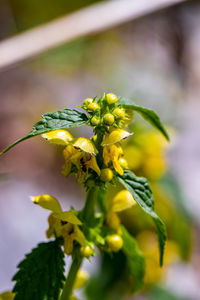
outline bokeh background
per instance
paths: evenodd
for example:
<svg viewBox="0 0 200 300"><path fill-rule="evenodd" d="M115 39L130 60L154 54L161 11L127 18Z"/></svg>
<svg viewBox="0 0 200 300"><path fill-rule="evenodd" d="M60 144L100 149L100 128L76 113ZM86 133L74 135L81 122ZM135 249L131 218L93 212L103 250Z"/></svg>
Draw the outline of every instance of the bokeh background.
<svg viewBox="0 0 200 300"><path fill-rule="evenodd" d="M39 120L41 113L78 105L87 97L101 96L105 92L110 92L132 99L137 103L156 110L165 124L173 128L174 133L168 149L167 161L170 169L178 179L185 201L185 205L192 217L193 229L192 236L193 244L190 262L172 265L169 269L165 281L165 286L182 299L200 300L200 241L199 237L200 191L199 187L200 177L200 120L199 116L200 108L199 94L200 80L200 1L186 1L180 4L157 11L94 35L81 38L48 51L32 59L0 72L0 145L1 149L28 132L34 123ZM21 144L0 158L0 232L1 236L0 249L0 291L11 289L13 285L11 278L16 271L16 266L26 253L40 241L45 239L48 212L42 211L31 203L28 196L49 193L61 201L64 208L68 209L72 203L77 209L83 207L84 191L75 181L73 177L67 179L60 174L60 169L63 162L60 149L49 145L39 136ZM10 0L0 0L0 40L77 10L83 7L99 1L87 0L68 1ZM85 135L90 136L91 132L86 126L72 131L75 136ZM86 267L91 270L95 268L89 262ZM139 295L135 298L144 300L145 296Z"/></svg>

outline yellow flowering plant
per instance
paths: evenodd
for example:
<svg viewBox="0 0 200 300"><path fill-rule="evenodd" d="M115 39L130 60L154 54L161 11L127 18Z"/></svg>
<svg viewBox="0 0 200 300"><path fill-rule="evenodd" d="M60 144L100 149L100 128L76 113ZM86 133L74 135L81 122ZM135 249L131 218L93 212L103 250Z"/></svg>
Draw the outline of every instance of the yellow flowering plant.
<svg viewBox="0 0 200 300"><path fill-rule="evenodd" d="M50 143L60 145L63 149L64 163L62 167L62 174L67 177L72 173L86 190L86 198L83 209L79 211L73 208L69 211L63 210L57 199L49 195L40 195L31 197L33 203L51 212L48 218L49 227L46 232L47 239L51 237L51 241L42 243L32 250L18 266L18 271L13 278L15 285L11 294L15 300L29 300L33 299L42 300L64 300L75 299L73 291L77 286L81 286L78 281L79 275L82 274L80 282L85 282L83 273L80 269L84 258L88 259L99 252L103 256L108 254L111 258L116 254L123 253L126 258L127 273L130 285L130 291L134 292L141 288L145 274L145 257L139 249L135 238L121 223L118 213L138 204L145 213L150 216L155 224L160 254L158 264L162 267L166 237L166 227L154 210L154 201L151 189L146 179L142 177L138 177L128 169L121 143L133 134L124 129L132 120L134 111L138 112L142 117L160 131L168 141L168 135L159 118L155 112L151 110L132 103L109 92L100 98L89 98L84 101L81 107L86 113L76 109L65 109L42 115L42 120L36 123L28 134L3 150L1 155L19 143L35 136L40 135ZM94 135L90 138L80 137L74 137L66 129L85 125L92 126ZM64 254L72 257L72 263L66 279L64 275ZM117 186L122 188L111 200L105 201L109 189Z"/></svg>
<svg viewBox="0 0 200 300"><path fill-rule="evenodd" d="M120 222L135 238L145 258L145 269L144 282L141 291L143 297L155 299L171 298L168 293L164 288L165 280L168 275L169 268L173 265L182 262L188 262L191 250L191 239L192 227L190 215L184 204L184 198L178 185L177 180L170 171L167 162L167 157L168 144L158 132L147 126L138 122L133 122L134 134L122 144L124 156L120 158L120 163L124 165L132 171L138 176L145 176L150 183L156 203L156 210L164 221L167 227L168 238L165 248L165 260L164 267L160 268L158 264L158 251L153 226L147 215L143 213L129 195L127 190L121 190L119 184L110 190L106 200L109 204L109 213L107 216L107 223L118 231ZM88 283L85 289L85 293L88 300L115 299L118 294L118 299L122 299L130 289L130 279L126 272L127 268L123 253L117 252L111 257L105 253L101 258L100 266ZM115 270L120 266L120 274ZM170 128L170 132L174 134L174 130ZM124 201L120 201L123 197ZM118 189L120 190L116 195Z"/></svg>

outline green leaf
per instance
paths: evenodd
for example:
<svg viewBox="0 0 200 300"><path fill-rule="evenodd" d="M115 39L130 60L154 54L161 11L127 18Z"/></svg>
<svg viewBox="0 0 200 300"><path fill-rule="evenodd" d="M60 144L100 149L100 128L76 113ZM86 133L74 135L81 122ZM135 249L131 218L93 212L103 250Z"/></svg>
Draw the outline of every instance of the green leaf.
<svg viewBox="0 0 200 300"><path fill-rule="evenodd" d="M135 200L140 206L144 211L152 217L154 222L155 222L158 239L159 244L160 256L160 264L162 267L163 261L164 249L166 241L166 229L164 224L162 221L154 211L154 201L151 189L146 179L142 177L138 177L134 175L131 171L127 170L125 170L123 175L122 176L118 176L118 178L121 184L131 193Z"/></svg>
<svg viewBox="0 0 200 300"><path fill-rule="evenodd" d="M142 284L143 286L143 281L145 273L145 259L141 252L139 250L136 240L129 233L124 226L121 226L123 242L123 247L122 251L123 251L127 258L127 263L130 274L133 276L133 283L134 285L132 291L134 292L141 288Z"/></svg>
<svg viewBox="0 0 200 300"><path fill-rule="evenodd" d="M46 113L42 115L42 120L41 120L35 124L34 124L33 128L27 135L10 145L1 152L1 154L5 153L6 152L13 147L23 141L33 137L39 135L55 130L61 129L65 129L73 127L77 127L82 125L86 123L88 120L87 116L83 113L75 109L65 109L49 113Z"/></svg>
<svg viewBox="0 0 200 300"><path fill-rule="evenodd" d="M123 98L117 103L120 104L123 108L127 109L131 109L137 112L146 120L152 125L160 131L169 142L169 136L166 130L162 124L160 119L159 117L153 110L134 104L128 100L127 100L124 98Z"/></svg>
<svg viewBox="0 0 200 300"><path fill-rule="evenodd" d="M64 274L64 255L59 244L59 240L58 240L38 244L37 248L34 248L31 253L27 254L24 260L18 265L19 271L15 275L12 280L17 282L16 283L12 292L16 293L14 300L57 300L58 298L65 279Z"/></svg>

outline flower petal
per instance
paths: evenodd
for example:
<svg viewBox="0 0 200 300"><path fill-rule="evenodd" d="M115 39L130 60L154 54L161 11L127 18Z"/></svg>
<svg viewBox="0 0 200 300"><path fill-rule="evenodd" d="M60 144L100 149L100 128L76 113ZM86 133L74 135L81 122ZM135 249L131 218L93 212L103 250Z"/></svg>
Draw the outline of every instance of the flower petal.
<svg viewBox="0 0 200 300"><path fill-rule="evenodd" d="M40 205L43 208L49 210L53 212L61 212L62 210L60 205L57 199L52 196L44 194L45 195L31 196L31 200L36 204Z"/></svg>
<svg viewBox="0 0 200 300"><path fill-rule="evenodd" d="M84 235L82 231L78 228L79 227L75 225L75 231L74 238L80 245L84 246L85 244L85 240L86 240Z"/></svg>
<svg viewBox="0 0 200 300"><path fill-rule="evenodd" d="M82 223L73 213L69 211L64 211L66 212L55 212L53 215L53 217L63 221L69 222L69 223L77 225L81 225Z"/></svg>
<svg viewBox="0 0 200 300"><path fill-rule="evenodd" d="M106 146L109 145L114 144L121 141L122 140L133 134L134 133L130 133L122 129L115 129L110 132L110 133L106 135L102 143L102 146Z"/></svg>
<svg viewBox="0 0 200 300"><path fill-rule="evenodd" d="M66 145L73 140L73 137L68 131L64 130L55 130L44 134L42 134L42 137L48 140L49 142L60 145Z"/></svg>
<svg viewBox="0 0 200 300"><path fill-rule="evenodd" d="M77 138L75 142L73 144L74 148L79 149L80 149L85 152L88 153L93 154L97 154L98 152L95 146L91 140L87 138L82 137L78 137L80 138Z"/></svg>
<svg viewBox="0 0 200 300"><path fill-rule="evenodd" d="M90 160L86 163L88 168L89 168L95 171L98 175L99 177L101 172L101 171L97 163L96 158L96 157L92 155Z"/></svg>
<svg viewBox="0 0 200 300"><path fill-rule="evenodd" d="M117 212L123 211L123 210L127 209L136 204L136 202L129 191L125 190L122 190L113 198L112 203L112 211Z"/></svg>

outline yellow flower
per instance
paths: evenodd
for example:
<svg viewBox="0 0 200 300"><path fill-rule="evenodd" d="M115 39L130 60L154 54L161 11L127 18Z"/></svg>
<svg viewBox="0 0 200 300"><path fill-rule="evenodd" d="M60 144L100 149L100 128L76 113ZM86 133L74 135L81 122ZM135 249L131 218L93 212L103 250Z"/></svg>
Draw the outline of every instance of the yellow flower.
<svg viewBox="0 0 200 300"><path fill-rule="evenodd" d="M94 170L100 177L100 170L97 163L95 155L97 152L97 150L91 140L82 137L77 139L74 143L69 145L64 149L63 154L65 160L65 164L63 165L63 169L62 173L67 177L70 173L72 166L72 164L76 166L77 170L77 180L81 182L85 181L87 178L88 174L88 170L90 169Z"/></svg>
<svg viewBox="0 0 200 300"><path fill-rule="evenodd" d="M103 157L105 165L108 166L111 161L116 172L120 174L121 175L123 175L123 169L120 164L119 162L119 158L123 153L122 148L120 146L116 145L108 145L110 146L105 146L103 149Z"/></svg>
<svg viewBox="0 0 200 300"><path fill-rule="evenodd" d="M90 139L82 137L78 137L80 138L77 138L73 144L73 147L76 149L80 149L85 152L91 154L97 154L98 152L95 146Z"/></svg>
<svg viewBox="0 0 200 300"><path fill-rule="evenodd" d="M64 253L66 253L68 255L72 253L73 247L73 243L75 239L82 247L85 243L85 237L84 235L77 225L72 224L68 223L69 224L64 225L62 231L62 235L64 239Z"/></svg>
<svg viewBox="0 0 200 300"><path fill-rule="evenodd" d="M0 295L0 300L14 300L14 298L15 294L10 291L6 291L8 292L5 292L1 294Z"/></svg>
<svg viewBox="0 0 200 300"><path fill-rule="evenodd" d="M60 145L66 145L73 140L73 137L68 131L64 130L55 130L44 134L42 134L42 137L48 140L49 142Z"/></svg>
<svg viewBox="0 0 200 300"><path fill-rule="evenodd" d="M121 190L123 191L118 192L112 200L112 201L109 206L107 217L107 224L108 226L113 228L114 229L119 233L117 234L121 234L120 225L120 219L117 214L117 212L120 212L129 208L136 204L136 202L129 191L125 190Z"/></svg>
<svg viewBox="0 0 200 300"><path fill-rule="evenodd" d="M122 129L115 129L110 132L111 133L106 134L106 135L102 143L102 146L106 146L114 144L121 141L126 138L133 134L134 133L130 133Z"/></svg>
<svg viewBox="0 0 200 300"><path fill-rule="evenodd" d="M57 213L62 211L61 207L57 199L52 196L44 194L45 195L40 195L32 197L31 195L31 200L36 204L40 205L43 208L54 212Z"/></svg>
<svg viewBox="0 0 200 300"><path fill-rule="evenodd" d="M136 202L133 197L131 193L130 192L126 190L122 190L113 198L111 206L112 211L117 212L119 212L129 208L136 204Z"/></svg>
<svg viewBox="0 0 200 300"><path fill-rule="evenodd" d="M44 208L52 212L48 218L49 227L46 233L48 239L56 233L56 237L63 236L64 240L64 252L69 255L73 249L73 243L75 239L82 247L85 243L85 239L84 235L78 226L82 224L80 220L70 211L65 211L63 212L61 207L57 199L49 195L39 195L31 198L34 203L39 205Z"/></svg>
<svg viewBox="0 0 200 300"><path fill-rule="evenodd" d="M81 137L74 139L72 135L68 131L64 130L56 130L43 134L42 137L47 139L49 142L54 143L60 145L64 145L66 146L63 152L63 155L65 159L65 163L63 167L62 173L67 177L70 173L72 165L73 163L77 168L77 179L81 182L86 181L88 174L88 169L93 169L100 176L100 170L97 164L96 159L94 156L98 153L97 149L91 140L87 138Z"/></svg>

